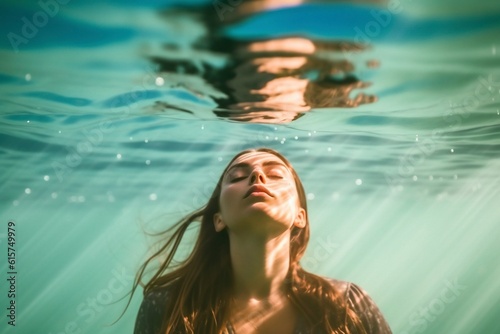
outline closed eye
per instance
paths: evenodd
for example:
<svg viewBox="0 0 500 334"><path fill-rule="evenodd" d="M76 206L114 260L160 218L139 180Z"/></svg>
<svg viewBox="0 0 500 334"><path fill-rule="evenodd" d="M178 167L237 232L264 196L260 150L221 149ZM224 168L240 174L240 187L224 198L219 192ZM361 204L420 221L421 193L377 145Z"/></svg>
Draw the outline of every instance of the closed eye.
<svg viewBox="0 0 500 334"><path fill-rule="evenodd" d="M246 176L242 176L240 177L236 177L231 179L230 182L232 183L237 182L246 178Z"/></svg>

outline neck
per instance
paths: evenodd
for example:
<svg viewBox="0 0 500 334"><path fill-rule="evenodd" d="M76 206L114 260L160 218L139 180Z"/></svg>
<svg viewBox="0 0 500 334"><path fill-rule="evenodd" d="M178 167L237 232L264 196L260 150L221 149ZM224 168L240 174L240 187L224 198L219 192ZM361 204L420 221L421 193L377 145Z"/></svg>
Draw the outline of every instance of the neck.
<svg viewBox="0 0 500 334"><path fill-rule="evenodd" d="M254 236L231 235L230 250L234 282L233 290L234 298L249 301L264 301L271 302L281 300L286 294L284 290L284 281L288 273L289 267L290 234L287 232L282 234L275 238L271 239L266 239Z"/></svg>

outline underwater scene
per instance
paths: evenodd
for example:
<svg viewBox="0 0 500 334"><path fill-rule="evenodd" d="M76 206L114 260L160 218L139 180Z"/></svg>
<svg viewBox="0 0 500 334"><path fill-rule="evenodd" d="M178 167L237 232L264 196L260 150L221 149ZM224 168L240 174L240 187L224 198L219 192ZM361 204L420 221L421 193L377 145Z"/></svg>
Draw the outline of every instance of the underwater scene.
<svg viewBox="0 0 500 334"><path fill-rule="evenodd" d="M237 153L247 148L268 147L280 152L290 161L305 187L311 237L300 265L314 274L360 284L377 304L394 333L500 334L500 190L500 1L403 0L317 1L297 0L185 0L106 1L56 0L25 1L3 0L1 8L0 69L0 205L1 333L132 333L143 294L140 286L129 301L137 270L156 249L161 238L149 234L162 231L207 203L225 167ZM192 249L197 230L191 230L179 248L179 260Z"/></svg>

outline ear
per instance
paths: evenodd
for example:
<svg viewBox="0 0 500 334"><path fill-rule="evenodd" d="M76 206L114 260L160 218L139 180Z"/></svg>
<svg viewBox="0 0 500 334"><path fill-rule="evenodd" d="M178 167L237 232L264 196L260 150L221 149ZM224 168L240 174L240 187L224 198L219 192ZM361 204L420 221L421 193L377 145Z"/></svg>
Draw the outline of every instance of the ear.
<svg viewBox="0 0 500 334"><path fill-rule="evenodd" d="M219 232L223 230L226 226L222 219L222 217L220 213L218 212L219 213L215 213L213 219L214 225L216 232Z"/></svg>
<svg viewBox="0 0 500 334"><path fill-rule="evenodd" d="M296 218L294 222L294 225L299 228L304 228L306 225L306 213L304 209L300 207L299 208Z"/></svg>

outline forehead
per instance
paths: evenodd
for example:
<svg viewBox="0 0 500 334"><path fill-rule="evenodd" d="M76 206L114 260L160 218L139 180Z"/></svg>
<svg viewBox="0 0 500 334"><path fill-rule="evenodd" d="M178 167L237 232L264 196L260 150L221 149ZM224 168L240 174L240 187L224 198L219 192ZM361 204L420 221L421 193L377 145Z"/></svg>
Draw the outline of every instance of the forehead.
<svg viewBox="0 0 500 334"><path fill-rule="evenodd" d="M284 164L284 162L279 158L273 154L265 152L250 152L242 155L237 158L233 161L229 167L233 166L237 164L244 163L251 165L257 165L262 164L265 162L274 162L285 165Z"/></svg>

